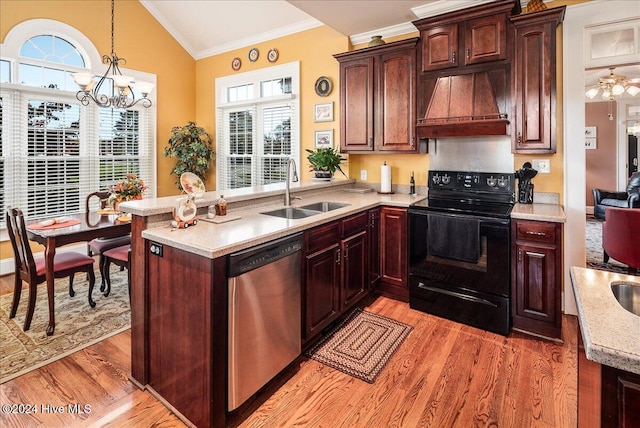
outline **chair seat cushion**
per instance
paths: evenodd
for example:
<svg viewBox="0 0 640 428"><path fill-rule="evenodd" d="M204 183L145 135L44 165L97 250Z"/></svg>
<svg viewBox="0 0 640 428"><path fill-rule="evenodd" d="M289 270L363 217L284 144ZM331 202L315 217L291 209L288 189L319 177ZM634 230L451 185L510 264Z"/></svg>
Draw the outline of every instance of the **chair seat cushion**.
<svg viewBox="0 0 640 428"><path fill-rule="evenodd" d="M130 245L124 245L119 247L108 250L103 253L104 256L113 259L125 262L127 262L129 258Z"/></svg>
<svg viewBox="0 0 640 428"><path fill-rule="evenodd" d="M607 199L603 199L600 203L602 205L610 206L624 208L628 208L628 202L625 198L625 200L615 199L605 198Z"/></svg>
<svg viewBox="0 0 640 428"><path fill-rule="evenodd" d="M56 253L54 260L54 272L62 271L67 269L76 268L93 264L95 260L91 257L77 252L65 252L63 253ZM44 257L35 258L36 269L37 275L45 275L46 271L46 262Z"/></svg>
<svg viewBox="0 0 640 428"><path fill-rule="evenodd" d="M89 246L92 252L97 254L99 253L103 253L108 250L116 247L129 245L131 242L131 235L124 235L119 237L109 238L96 238L89 242Z"/></svg>

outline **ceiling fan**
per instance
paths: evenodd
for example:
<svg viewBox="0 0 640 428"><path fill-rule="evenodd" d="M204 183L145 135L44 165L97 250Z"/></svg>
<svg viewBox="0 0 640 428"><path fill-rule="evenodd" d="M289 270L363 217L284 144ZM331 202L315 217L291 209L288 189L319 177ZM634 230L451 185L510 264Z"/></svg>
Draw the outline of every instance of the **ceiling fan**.
<svg viewBox="0 0 640 428"><path fill-rule="evenodd" d="M602 89L602 98L606 100L612 101L616 96L620 96L626 92L635 97L640 91L640 78L627 78L627 76L614 73L615 67L609 67L610 73L609 75L600 77L597 84L585 93L586 96L591 99L595 98Z"/></svg>

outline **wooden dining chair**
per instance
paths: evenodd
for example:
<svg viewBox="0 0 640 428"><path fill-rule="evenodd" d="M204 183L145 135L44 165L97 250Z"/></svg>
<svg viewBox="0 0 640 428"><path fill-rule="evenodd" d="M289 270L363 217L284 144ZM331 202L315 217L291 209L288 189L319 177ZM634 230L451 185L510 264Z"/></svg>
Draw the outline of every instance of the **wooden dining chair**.
<svg viewBox="0 0 640 428"><path fill-rule="evenodd" d="M127 269L127 279L129 295L129 301L131 301L131 271L130 267L131 259L131 245L125 245L108 250L103 253L105 260L104 272L106 280L106 289L103 296L107 297L111 292L110 267L111 263Z"/></svg>
<svg viewBox="0 0 640 428"><path fill-rule="evenodd" d="M101 280L100 291L104 293L106 285L104 269L105 257L104 259L103 253L107 250L125 245L129 245L131 242L131 238L130 234L111 238L97 238L87 243L87 256L99 255L99 268L101 276ZM85 203L85 212L89 213L92 198L98 198L100 209L104 209L106 207L110 192L106 191L97 191L87 195ZM71 286L68 293L72 296L75 294Z"/></svg>
<svg viewBox="0 0 640 428"><path fill-rule="evenodd" d="M10 319L15 317L20 300L23 280L29 284L28 306L23 331L29 330L34 311L38 285L46 281L45 257L34 258L29 242L23 213L20 209L9 207L6 213L6 226L14 252L15 270L14 295L10 315ZM60 278L69 277L71 290L73 278L76 272L86 272L89 279L88 301L91 307L95 307L95 303L92 298L92 293L95 282L95 276L93 268L94 261L92 257L76 252L55 253L54 262L54 278Z"/></svg>

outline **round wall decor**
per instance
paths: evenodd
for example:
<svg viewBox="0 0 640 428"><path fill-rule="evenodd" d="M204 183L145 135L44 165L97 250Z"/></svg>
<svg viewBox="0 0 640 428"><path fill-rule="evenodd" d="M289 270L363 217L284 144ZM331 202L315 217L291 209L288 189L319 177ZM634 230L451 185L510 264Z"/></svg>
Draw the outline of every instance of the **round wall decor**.
<svg viewBox="0 0 640 428"><path fill-rule="evenodd" d="M248 56L249 60L252 62L258 61L257 60L259 56L259 52L257 48L253 48L249 51Z"/></svg>
<svg viewBox="0 0 640 428"><path fill-rule="evenodd" d="M332 83L329 78L325 76L320 76L317 80L315 84L315 90L316 94L322 97L326 97L331 93L332 89Z"/></svg>
<svg viewBox="0 0 640 428"><path fill-rule="evenodd" d="M232 60L232 69L237 71L238 70L241 68L241 62L240 58L237 57Z"/></svg>
<svg viewBox="0 0 640 428"><path fill-rule="evenodd" d="M276 62L279 56L279 53L277 49L273 48L274 49L269 50L267 56L269 62Z"/></svg>

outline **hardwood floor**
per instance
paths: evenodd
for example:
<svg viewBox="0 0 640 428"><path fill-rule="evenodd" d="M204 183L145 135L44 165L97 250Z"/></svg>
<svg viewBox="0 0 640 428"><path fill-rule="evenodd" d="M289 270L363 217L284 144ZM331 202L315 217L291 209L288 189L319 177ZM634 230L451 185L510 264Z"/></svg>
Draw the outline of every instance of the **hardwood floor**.
<svg viewBox="0 0 640 428"><path fill-rule="evenodd" d="M245 427L468 427L472 426L519 427L575 427L577 423L577 318L565 315L563 329L565 342L561 344L539 340L515 333L506 338L408 309L408 304L380 297L367 309L414 326L414 330L390 361L374 384L369 384L324 366L314 360L303 360L298 370L269 397L249 409L252 413L245 418L242 414L231 424ZM184 425L147 391L140 391L128 379L130 364L130 335L129 330L1 385L0 404L36 405L37 413L23 414L0 413L0 427L83 427L94 426L179 427ZM90 405L90 413L70 413L66 407L70 404ZM46 413L41 405L64 406L62 413ZM0 292L12 291L4 276L0 281Z"/></svg>

